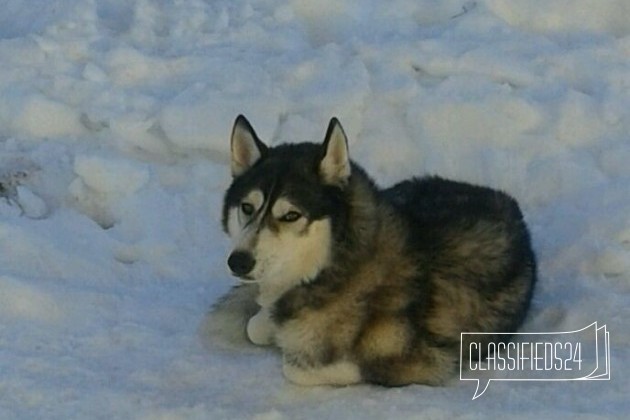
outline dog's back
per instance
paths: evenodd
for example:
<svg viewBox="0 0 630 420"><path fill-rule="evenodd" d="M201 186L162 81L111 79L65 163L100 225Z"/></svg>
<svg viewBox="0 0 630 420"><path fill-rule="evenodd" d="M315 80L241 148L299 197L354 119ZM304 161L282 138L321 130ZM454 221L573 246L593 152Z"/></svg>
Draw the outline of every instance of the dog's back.
<svg viewBox="0 0 630 420"><path fill-rule="evenodd" d="M536 278L536 265L529 234L516 201L504 193L487 188L431 177L405 181L381 192L381 197L393 205L402 217L407 221L408 233L406 237L407 250L414 255L418 271L415 277L416 302L409 302L405 316L409 316L414 332L408 359L418 358L418 363L373 363L363 373L370 381L390 385L398 385L413 382L440 383L447 377L447 373L458 366L461 332L483 332L512 333L520 326L527 312ZM509 338L509 334L485 335L487 342L503 341ZM467 357L468 343L461 343ZM482 358L487 355L483 352L471 356Z"/></svg>

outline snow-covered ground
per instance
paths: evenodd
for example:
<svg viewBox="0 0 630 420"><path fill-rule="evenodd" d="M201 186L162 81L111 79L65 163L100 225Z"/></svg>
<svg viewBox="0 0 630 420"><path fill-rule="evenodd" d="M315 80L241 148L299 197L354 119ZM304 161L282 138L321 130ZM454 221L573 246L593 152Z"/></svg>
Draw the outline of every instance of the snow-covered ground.
<svg viewBox="0 0 630 420"><path fill-rule="evenodd" d="M626 418L630 413L630 163L630 2L626 0L323 0L6 0L0 2L0 216L0 419L121 419L466 418ZM351 153L383 186L412 175L432 173L504 189L519 199L531 228L540 265L540 278L526 331L569 331L597 321L610 331L612 378L610 382L497 382L480 398L471 402L475 384L456 380L446 388L415 386L395 389L361 386L346 388L301 388L284 382L278 355L270 350L219 346L218 339L203 332L210 306L235 283L224 268L228 244L219 226L221 195L229 182L228 137L235 116L243 112L268 142L322 140L328 118L338 115L350 138Z"/></svg>

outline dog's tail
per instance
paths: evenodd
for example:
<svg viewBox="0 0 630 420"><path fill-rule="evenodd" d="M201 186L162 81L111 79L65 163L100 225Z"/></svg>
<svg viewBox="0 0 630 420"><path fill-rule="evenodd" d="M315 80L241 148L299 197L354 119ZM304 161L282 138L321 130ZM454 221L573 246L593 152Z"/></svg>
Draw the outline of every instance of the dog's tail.
<svg viewBox="0 0 630 420"><path fill-rule="evenodd" d="M222 348L229 349L248 347L253 347L253 345L248 339L246 333L246 328L248 320L257 313L260 308L256 302L255 299L258 294L258 286L253 284L242 284L234 287L214 305L206 316L200 328L200 333L205 344L209 346L218 346Z"/></svg>

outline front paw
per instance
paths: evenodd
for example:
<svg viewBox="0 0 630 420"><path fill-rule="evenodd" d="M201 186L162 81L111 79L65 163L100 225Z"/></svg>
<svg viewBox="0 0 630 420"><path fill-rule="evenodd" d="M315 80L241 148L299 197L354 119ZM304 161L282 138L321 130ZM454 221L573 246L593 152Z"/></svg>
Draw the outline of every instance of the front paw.
<svg viewBox="0 0 630 420"><path fill-rule="evenodd" d="M263 346L272 344L274 338L275 326L270 318L268 311L264 309L262 309L248 321L247 328L247 333L248 337L252 343Z"/></svg>

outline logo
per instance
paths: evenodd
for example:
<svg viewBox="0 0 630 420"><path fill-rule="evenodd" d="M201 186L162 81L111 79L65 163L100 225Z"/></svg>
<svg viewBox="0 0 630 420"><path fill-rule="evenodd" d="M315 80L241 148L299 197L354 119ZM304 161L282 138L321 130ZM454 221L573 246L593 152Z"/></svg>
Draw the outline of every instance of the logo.
<svg viewBox="0 0 630 420"><path fill-rule="evenodd" d="M522 333L461 333L460 364L460 380L477 381L477 388L472 399L475 400L485 393L491 381L563 381L586 380L610 380L610 360L609 333L605 325L599 327L596 322L578 330L566 332Z"/></svg>

